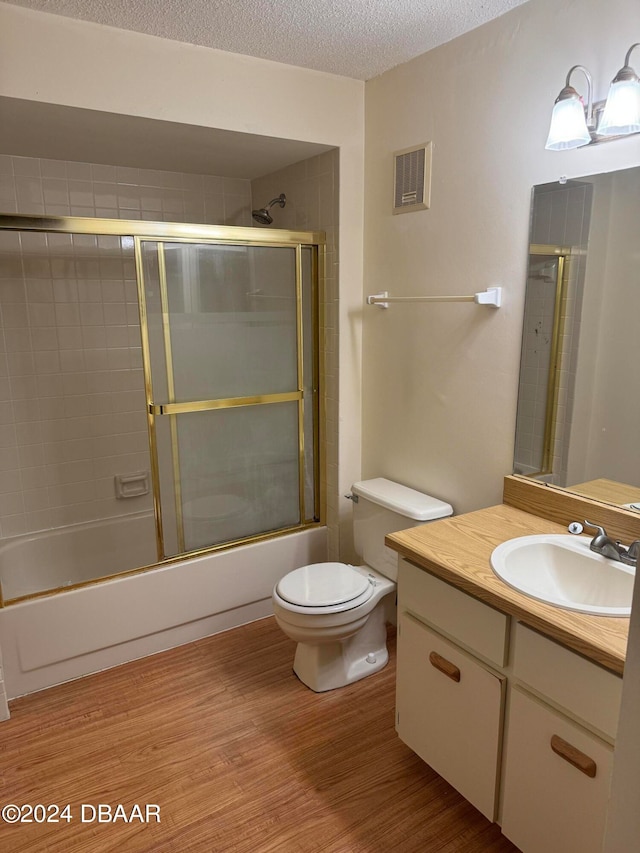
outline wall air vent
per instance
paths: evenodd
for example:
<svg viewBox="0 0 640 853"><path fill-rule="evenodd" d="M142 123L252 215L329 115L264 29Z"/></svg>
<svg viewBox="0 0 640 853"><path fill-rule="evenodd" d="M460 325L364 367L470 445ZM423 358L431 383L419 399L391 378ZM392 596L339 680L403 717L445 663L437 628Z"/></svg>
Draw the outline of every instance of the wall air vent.
<svg viewBox="0 0 640 853"><path fill-rule="evenodd" d="M394 153L394 196L393 213L396 214L427 209L430 205L431 165L431 154L432 142L395 152Z"/></svg>

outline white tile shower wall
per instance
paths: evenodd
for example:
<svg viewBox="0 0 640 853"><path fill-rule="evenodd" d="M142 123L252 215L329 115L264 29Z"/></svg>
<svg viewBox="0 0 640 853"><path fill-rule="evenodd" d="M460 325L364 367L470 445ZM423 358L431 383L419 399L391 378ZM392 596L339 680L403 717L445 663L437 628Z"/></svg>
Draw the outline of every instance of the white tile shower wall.
<svg viewBox="0 0 640 853"><path fill-rule="evenodd" d="M0 232L0 310L2 325L0 348L0 538L151 508L150 496L121 501L115 498L113 476L149 469L149 461L136 287L131 240L81 235ZM226 178L2 155L0 159L0 212L196 222L245 226L251 224L250 182Z"/></svg>
<svg viewBox="0 0 640 853"><path fill-rule="evenodd" d="M321 366L323 376L325 420L324 448L325 452L324 490L326 498L328 537L328 560L340 559L340 534L338 522L338 404L339 392L338 369L338 315L339 293L338 283L339 167L339 151L335 149L255 180L251 183L253 208L260 208L283 192L287 195L286 207L273 206L272 210L274 222L270 227L297 230L321 230L326 232L327 242L323 315L324 362Z"/></svg>
<svg viewBox="0 0 640 853"><path fill-rule="evenodd" d="M39 214L189 222L243 226L251 225L250 182L240 179L95 164L0 155L0 211L4 213Z"/></svg>

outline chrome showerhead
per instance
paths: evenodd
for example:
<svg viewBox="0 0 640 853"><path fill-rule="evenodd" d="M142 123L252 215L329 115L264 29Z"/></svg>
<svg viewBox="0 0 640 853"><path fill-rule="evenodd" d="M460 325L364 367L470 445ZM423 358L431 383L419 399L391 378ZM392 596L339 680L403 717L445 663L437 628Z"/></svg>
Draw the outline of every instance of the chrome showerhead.
<svg viewBox="0 0 640 853"><path fill-rule="evenodd" d="M279 197L273 199L263 208L252 211L252 217L257 222L264 225L269 225L273 223L273 218L270 214L271 207L277 204L282 208L284 208L286 201L286 197L283 192Z"/></svg>

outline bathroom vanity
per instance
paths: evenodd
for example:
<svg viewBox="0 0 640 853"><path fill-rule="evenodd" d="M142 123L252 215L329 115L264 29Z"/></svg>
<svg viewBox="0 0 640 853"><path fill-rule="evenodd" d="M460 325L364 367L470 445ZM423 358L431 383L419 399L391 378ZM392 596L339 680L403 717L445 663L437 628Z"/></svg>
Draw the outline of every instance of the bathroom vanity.
<svg viewBox="0 0 640 853"><path fill-rule="evenodd" d="M492 549L505 540L538 533L563 533L572 518L607 517L606 524L621 524L620 538L633 534L637 520L625 513L611 521L612 509L576 496L560 509L545 507L546 518L532 513L543 496L533 486L528 510L507 503L387 536L387 545L399 553L396 728L400 738L488 818L499 823L504 834L525 853L600 853L604 834L629 620L624 618L593 616L542 603L504 584L490 568ZM516 497L511 500L512 483L505 482L505 501L520 504L520 486L515 484Z"/></svg>

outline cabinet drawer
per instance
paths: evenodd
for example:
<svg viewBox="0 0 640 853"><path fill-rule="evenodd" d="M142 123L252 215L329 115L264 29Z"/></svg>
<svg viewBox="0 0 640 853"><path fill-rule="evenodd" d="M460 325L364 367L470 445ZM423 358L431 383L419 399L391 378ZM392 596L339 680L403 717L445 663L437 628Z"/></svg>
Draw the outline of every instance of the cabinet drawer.
<svg viewBox="0 0 640 853"><path fill-rule="evenodd" d="M495 820L499 749L501 730L504 680L407 613L402 611L399 620L397 667L397 731L403 741L490 820Z"/></svg>
<svg viewBox="0 0 640 853"><path fill-rule="evenodd" d="M499 666L505 666L507 655L508 616L483 603L401 558L399 563L398 598L399 610L408 610L431 624L439 630L451 636L474 652Z"/></svg>
<svg viewBox="0 0 640 853"><path fill-rule="evenodd" d="M517 622L515 634L514 676L613 740L616 735L623 679Z"/></svg>
<svg viewBox="0 0 640 853"><path fill-rule="evenodd" d="M613 752L612 747L562 715L516 687L511 692L503 787L502 832L524 853L601 853L605 827ZM574 765L573 760L584 767L583 771Z"/></svg>

